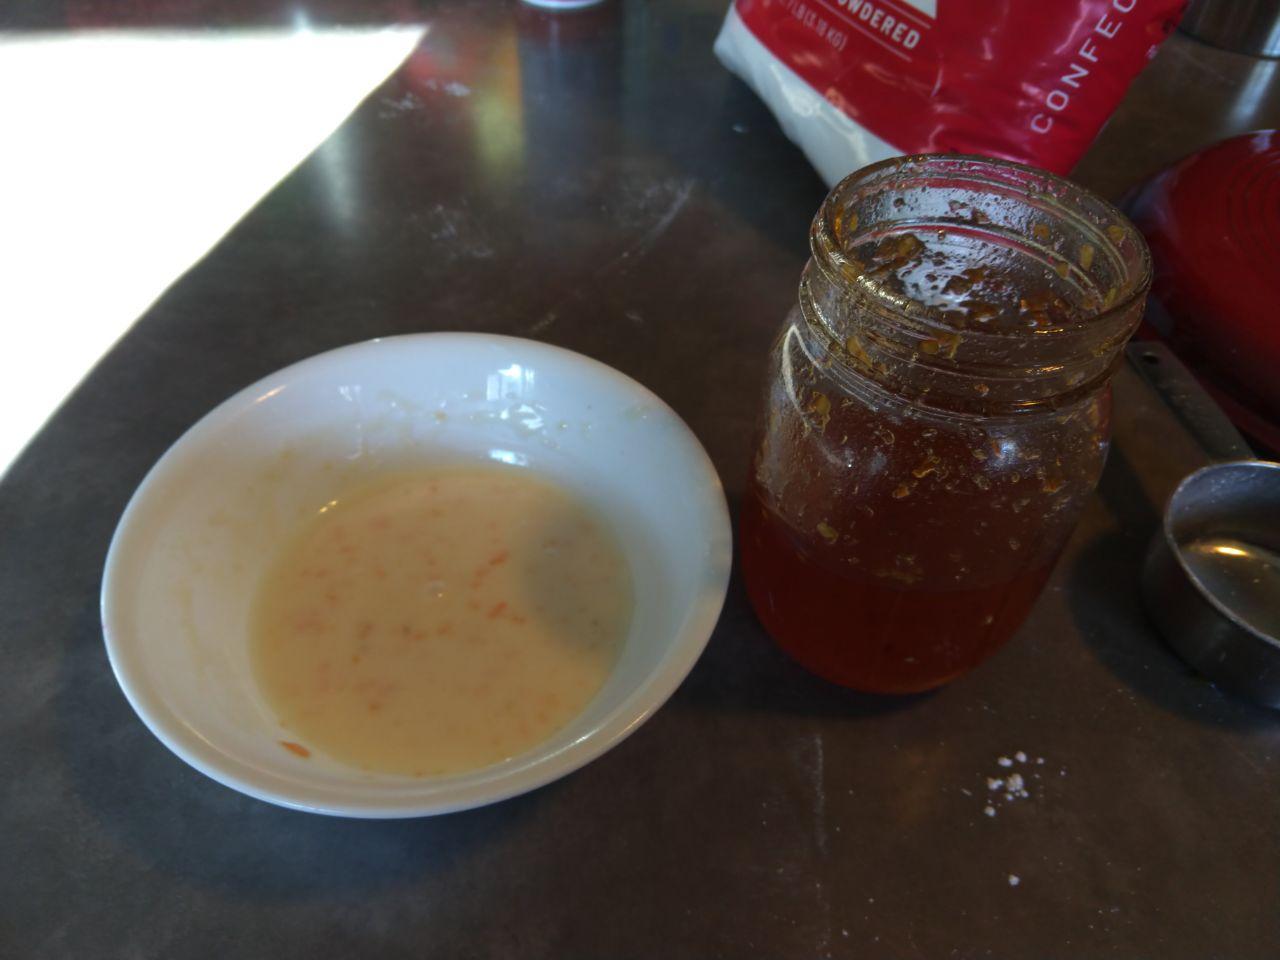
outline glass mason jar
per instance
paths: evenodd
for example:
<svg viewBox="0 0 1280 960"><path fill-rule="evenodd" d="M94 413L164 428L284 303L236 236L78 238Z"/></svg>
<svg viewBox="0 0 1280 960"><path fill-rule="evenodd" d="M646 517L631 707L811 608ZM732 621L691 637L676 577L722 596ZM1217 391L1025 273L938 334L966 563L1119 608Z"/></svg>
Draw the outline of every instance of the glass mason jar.
<svg viewBox="0 0 1280 960"><path fill-rule="evenodd" d="M989 158L927 155L890 160L857 171L834 188L815 217L799 298L771 352L762 429L740 521L743 570L756 613L777 642L807 668L830 680L868 692L907 693L940 686L977 665L1010 638L1036 599L1101 472L1109 443L1110 378L1142 313L1150 276L1150 257L1140 234L1114 207L1082 188L1043 171Z"/></svg>

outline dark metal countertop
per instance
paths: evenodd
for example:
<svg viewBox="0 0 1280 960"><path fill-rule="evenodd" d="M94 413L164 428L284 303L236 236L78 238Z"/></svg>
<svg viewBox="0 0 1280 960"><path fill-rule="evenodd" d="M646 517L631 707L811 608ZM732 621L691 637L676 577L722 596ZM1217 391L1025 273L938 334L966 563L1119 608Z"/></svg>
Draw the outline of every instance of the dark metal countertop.
<svg viewBox="0 0 1280 960"><path fill-rule="evenodd" d="M817 682L775 649L751 615L737 576L708 651L669 704L619 748L561 782L490 808L428 820L366 823L296 814L239 796L184 766L141 726L115 685L103 649L96 599L107 542L128 496L163 450L215 403L268 372L324 349L379 335L444 328L533 336L593 355L638 379L673 405L708 447L735 508L741 495L765 349L796 293L808 222L825 190L758 101L714 61L709 47L728 2L611 4L570 26L513 5L447 3L423 8L433 27L416 54L202 262L173 286L91 373L0 482L0 954L7 958L384 957L1052 957L1269 958L1280 954L1280 716L1232 701L1185 669L1151 632L1137 597L1138 564L1164 495L1204 456L1131 371L1118 377L1115 445L1104 479L1053 579L1019 636L985 667L932 696L900 700L861 697ZM1174 38L1139 81L1078 172L1081 180L1113 196L1167 161L1233 131L1280 123L1277 67ZM284 7L168 4L153 22L287 23ZM1030 796L983 814L998 758L1022 751ZM18 5L0 18L14 28L65 28L77 5ZM472 95L452 98L425 84L445 63L464 74ZM314 20L343 19L333 3L315 5Z"/></svg>

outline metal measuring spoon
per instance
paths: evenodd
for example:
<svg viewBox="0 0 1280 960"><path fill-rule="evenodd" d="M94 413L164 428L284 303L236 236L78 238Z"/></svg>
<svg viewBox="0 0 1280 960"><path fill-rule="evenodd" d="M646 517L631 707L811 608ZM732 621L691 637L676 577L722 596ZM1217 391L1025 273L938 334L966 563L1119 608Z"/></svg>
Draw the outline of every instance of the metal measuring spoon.
<svg viewBox="0 0 1280 960"><path fill-rule="evenodd" d="M1149 613L1173 649L1192 667L1228 691L1280 710L1280 463L1257 460L1243 438L1181 362L1163 344L1137 343L1127 349L1138 372L1157 390L1215 462L1188 475L1173 492L1148 551L1142 578L1143 597Z"/></svg>

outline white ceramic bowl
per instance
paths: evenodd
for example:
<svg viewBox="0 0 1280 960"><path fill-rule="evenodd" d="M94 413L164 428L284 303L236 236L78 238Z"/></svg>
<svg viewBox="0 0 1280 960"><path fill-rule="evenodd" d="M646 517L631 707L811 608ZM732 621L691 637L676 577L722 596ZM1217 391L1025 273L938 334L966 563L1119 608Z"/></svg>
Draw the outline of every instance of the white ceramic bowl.
<svg viewBox="0 0 1280 960"><path fill-rule="evenodd" d="M263 800L306 811L364 817L405 817L453 811L500 800L545 784L595 758L633 731L671 695L703 650L723 603L731 561L731 531L721 485L706 453L676 413L633 379L581 355L529 340L474 334L422 334L370 341L318 355L272 375L224 402L189 430L150 471L121 518L106 559L101 612L110 661L124 693L145 724L185 762L227 786ZM366 773L314 755L304 762L279 746L290 738L264 701L251 674L247 626L252 595L279 545L324 503L381 471L457 459L491 459L525 466L575 491L613 521L634 573L635 617L619 663L597 697L564 730L526 754L468 774L424 779Z"/></svg>

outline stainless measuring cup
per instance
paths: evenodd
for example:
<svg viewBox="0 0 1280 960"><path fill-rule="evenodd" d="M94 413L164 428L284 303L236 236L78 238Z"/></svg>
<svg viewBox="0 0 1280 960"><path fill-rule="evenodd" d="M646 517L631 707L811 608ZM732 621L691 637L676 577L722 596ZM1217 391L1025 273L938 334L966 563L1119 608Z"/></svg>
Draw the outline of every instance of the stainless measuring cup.
<svg viewBox="0 0 1280 960"><path fill-rule="evenodd" d="M1280 710L1280 463L1257 460L1243 438L1181 362L1162 344L1134 343L1127 350L1138 372L1157 390L1215 462L1186 476L1170 497L1147 554L1142 577L1142 591L1147 610L1171 647L1192 667L1227 691Z"/></svg>

